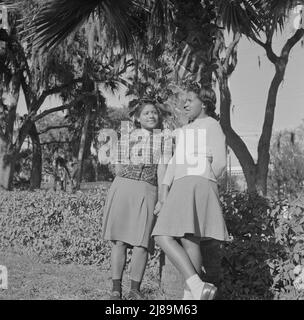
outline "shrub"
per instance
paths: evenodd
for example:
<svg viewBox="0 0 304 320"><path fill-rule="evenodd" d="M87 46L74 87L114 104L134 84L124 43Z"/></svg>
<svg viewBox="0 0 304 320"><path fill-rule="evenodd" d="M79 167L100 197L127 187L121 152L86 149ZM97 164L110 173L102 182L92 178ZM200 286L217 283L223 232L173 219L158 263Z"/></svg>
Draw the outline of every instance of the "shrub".
<svg viewBox="0 0 304 320"><path fill-rule="evenodd" d="M42 190L30 192L24 191L0 192L0 249L5 249L12 248L17 252L23 253L25 250L41 258L43 262L64 263L93 264L102 265L104 268L108 268L110 262L111 244L101 238L102 226L102 216L107 190L107 188L103 187L85 192L78 192L75 194ZM156 266L158 253L157 249L155 253L155 258L148 262L150 266Z"/></svg>
<svg viewBox="0 0 304 320"><path fill-rule="evenodd" d="M222 245L221 256L222 271L220 285L222 299L304 299L303 293L296 291L293 285L295 277L293 270L297 265L304 265L304 197L300 197L297 201L291 204L287 202L273 202L258 196L251 196L245 193L234 193L222 195L223 212L229 232L233 237L232 241ZM111 247L110 243L101 239L102 225L102 216L107 190L106 186L97 189L73 194L42 190L30 192L26 191L0 192L0 249L4 250L9 248L21 253L27 251L36 255L44 262L61 263L96 264L109 269ZM156 248L155 253L148 263L149 272L158 277L160 249Z"/></svg>
<svg viewBox="0 0 304 320"><path fill-rule="evenodd" d="M105 191L103 188L102 190L86 193L69 194L60 192L46 191L37 191L33 192L23 191L5 193L1 193L0 238L0 245L3 249L9 247L21 252L25 250L35 253L45 260L65 263L74 262L84 264L99 264L108 260L109 256L108 244L102 241L101 237L102 217L102 211L104 203Z"/></svg>
<svg viewBox="0 0 304 320"><path fill-rule="evenodd" d="M223 257L222 262L222 282L221 287L224 298L229 299L268 299L272 298L272 294L270 290L272 283L272 279L269 267L267 261L274 258L279 248L275 241L274 232L271 223L271 218L269 214L270 206L264 198L243 193L237 193L233 194L225 194L222 199L224 215L229 232L233 237L233 241L227 243L222 246L222 253Z"/></svg>
<svg viewBox="0 0 304 320"><path fill-rule="evenodd" d="M304 299L304 292L298 291L295 289L293 283L295 279L294 270L296 266L304 266L304 198L302 194L296 201L294 201L290 204L279 202L276 203L271 213L276 242L282 247L284 248L276 258L269 262L273 279L273 284L272 289L275 299Z"/></svg>
<svg viewBox="0 0 304 320"><path fill-rule="evenodd" d="M304 221L303 217L303 206L295 205L286 206L286 202L273 202L257 195L251 196L246 193L235 193L233 194L225 194L222 199L224 214L229 232L233 237L232 241L222 245L222 262L221 291L224 299L298 299L304 296L295 290L293 284L294 277L293 270L296 265L304 263L304 251L303 243L304 237L302 225Z"/></svg>

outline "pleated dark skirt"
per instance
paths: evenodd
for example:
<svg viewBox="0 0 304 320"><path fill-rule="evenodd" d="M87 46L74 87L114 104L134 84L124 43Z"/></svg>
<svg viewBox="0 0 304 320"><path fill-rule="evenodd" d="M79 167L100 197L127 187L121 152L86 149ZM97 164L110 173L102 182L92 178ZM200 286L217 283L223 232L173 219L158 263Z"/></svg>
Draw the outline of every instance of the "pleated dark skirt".
<svg viewBox="0 0 304 320"><path fill-rule="evenodd" d="M117 176L113 182L108 193L103 215L103 226L102 237L106 240L117 240L126 243L131 247L136 246L146 247L152 253L154 246L154 242L151 237L151 233L155 223L155 217L153 213L157 199L157 187L143 181L139 181L120 177Z"/></svg>

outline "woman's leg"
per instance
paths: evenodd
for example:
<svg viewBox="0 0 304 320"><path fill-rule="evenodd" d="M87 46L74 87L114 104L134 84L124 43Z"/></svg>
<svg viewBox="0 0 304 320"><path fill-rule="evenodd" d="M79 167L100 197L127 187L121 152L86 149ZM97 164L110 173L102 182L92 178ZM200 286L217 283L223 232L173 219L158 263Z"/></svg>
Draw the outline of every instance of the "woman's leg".
<svg viewBox="0 0 304 320"><path fill-rule="evenodd" d="M111 268L112 278L113 284L112 291L119 292L121 296L121 284L122 276L126 261L127 244L123 242L119 241L113 241L113 245L111 253Z"/></svg>
<svg viewBox="0 0 304 320"><path fill-rule="evenodd" d="M187 254L190 259L190 260L198 275L201 276L202 270L202 257L200 247L200 238L196 237L193 237L192 235L188 235L184 238L181 238L181 242L183 247Z"/></svg>
<svg viewBox="0 0 304 320"><path fill-rule="evenodd" d="M133 249L131 261L131 289L140 290L140 285L142 281L147 263L148 255L147 249L143 247L134 247Z"/></svg>
<svg viewBox="0 0 304 320"><path fill-rule="evenodd" d="M192 241L188 239L182 241L182 245L185 245L191 257L191 259L184 247L179 245L177 241L171 237L165 236L155 236L155 240L178 270L182 273L187 284L190 289L193 296L195 300L206 299L212 299L216 290L214 286L206 284L201 280L199 276L201 268L201 254L199 250L199 241ZM195 265L195 267L192 263L192 259Z"/></svg>
<svg viewBox="0 0 304 320"><path fill-rule="evenodd" d="M158 244L168 257L170 260L181 273L185 279L186 279L196 274L196 270L193 265L187 253L183 247L172 237L168 236L155 236L155 240L157 244Z"/></svg>
<svg viewBox="0 0 304 320"><path fill-rule="evenodd" d="M183 247L187 253L195 269L199 276L201 274L202 258L200 248L200 239L190 235L185 238L181 238L181 242ZM190 289L185 280L184 287L184 291L183 300L192 300L194 299Z"/></svg>

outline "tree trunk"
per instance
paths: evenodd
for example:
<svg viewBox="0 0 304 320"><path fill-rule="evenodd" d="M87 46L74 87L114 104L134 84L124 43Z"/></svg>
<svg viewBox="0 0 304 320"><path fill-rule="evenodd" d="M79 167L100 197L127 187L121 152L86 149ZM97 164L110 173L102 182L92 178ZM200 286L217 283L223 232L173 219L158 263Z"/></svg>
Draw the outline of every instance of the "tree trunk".
<svg viewBox="0 0 304 320"><path fill-rule="evenodd" d="M226 137L227 144L231 147L238 159L240 163L244 173L247 184L248 192L250 193L254 193L257 191L256 180L256 165L246 145L239 135L235 132L231 126L230 112L231 104L231 95L230 90L228 84L228 77L224 73L218 74L218 79L220 90L220 122Z"/></svg>
<svg viewBox="0 0 304 320"><path fill-rule="evenodd" d="M0 138L0 188L2 188L6 190L12 190L13 186L13 177L14 175L16 162L18 153L19 153L20 149L17 149L12 146L6 141Z"/></svg>
<svg viewBox="0 0 304 320"><path fill-rule="evenodd" d="M88 131L89 122L91 114L91 107L92 106L88 105L86 111L86 113L84 122L83 126L82 131L80 142L78 156L78 173L76 183L76 189L79 191L82 178L83 170L84 159L84 155L86 140L87 135Z"/></svg>
<svg viewBox="0 0 304 320"><path fill-rule="evenodd" d="M94 103L96 103L96 99L91 97L83 100L83 104L85 108L85 117L83 126L81 136L78 153L78 165L77 170L78 172L76 182L76 190L79 190L82 178L85 154L86 149L86 144L88 141L88 132L89 124L91 117L91 111ZM86 61L85 64L83 76L83 83L82 88L85 92L89 92L93 93L95 89L95 83L89 78L88 73L88 61Z"/></svg>
<svg viewBox="0 0 304 320"><path fill-rule="evenodd" d="M279 59L275 66L276 67L276 71L269 90L263 127L262 134L259 141L258 148L257 178L257 191L261 194L265 196L267 195L267 181L268 173L270 158L270 145L272 133L277 96L279 88L283 80L287 64L287 60Z"/></svg>
<svg viewBox="0 0 304 320"><path fill-rule="evenodd" d="M91 162L93 166L94 170L94 181L97 182L98 180L98 163L94 157L92 155L91 157Z"/></svg>
<svg viewBox="0 0 304 320"><path fill-rule="evenodd" d="M30 181L30 187L33 191L33 189L38 189L41 187L42 173L42 152L40 142L40 140L35 123L34 123L29 133L32 143L33 152L32 161L32 165Z"/></svg>
<svg viewBox="0 0 304 320"><path fill-rule="evenodd" d="M7 191L10 187L11 164L8 161L8 155L9 143L2 138L0 136L0 187L6 189Z"/></svg>
<svg viewBox="0 0 304 320"><path fill-rule="evenodd" d="M14 125L16 118L16 111L19 98L20 86L21 86L19 74L14 74L11 78L9 84L1 83L0 97L1 101L1 110L0 108L1 115L4 119L5 126L2 128L0 128L0 187L9 190L12 188L13 177L14 173L16 158L18 152L15 151L13 145ZM7 110L7 114L5 113L5 109Z"/></svg>

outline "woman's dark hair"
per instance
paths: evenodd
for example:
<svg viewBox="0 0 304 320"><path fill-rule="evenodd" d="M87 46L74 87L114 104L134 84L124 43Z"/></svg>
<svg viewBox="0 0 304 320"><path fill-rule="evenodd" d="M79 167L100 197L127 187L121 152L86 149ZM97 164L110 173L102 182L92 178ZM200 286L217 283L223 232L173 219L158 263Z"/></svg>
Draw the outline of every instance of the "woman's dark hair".
<svg viewBox="0 0 304 320"><path fill-rule="evenodd" d="M206 108L206 114L211 117L217 120L219 120L219 116L215 113L216 107L216 100L217 102L215 91L210 87L201 87L196 83L194 84L188 85L187 90L189 92L193 92L197 94L198 98L202 101Z"/></svg>
<svg viewBox="0 0 304 320"><path fill-rule="evenodd" d="M215 111L216 109L216 100L217 102L215 91L211 88L202 88L199 93L198 96L199 98L203 103L206 107L206 114L211 117L217 120L218 120L218 116Z"/></svg>
<svg viewBox="0 0 304 320"><path fill-rule="evenodd" d="M155 101L145 99L145 100L140 101L133 110L132 114L129 115L133 115L135 117L134 124L136 128L141 128L141 126L138 120L137 120L140 116L141 113L145 107L145 106L149 105L153 105L158 114L159 119L158 122L158 126L154 129L163 129L163 119L162 114L159 108L155 102Z"/></svg>

